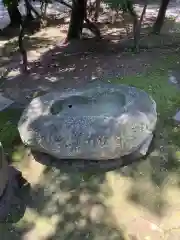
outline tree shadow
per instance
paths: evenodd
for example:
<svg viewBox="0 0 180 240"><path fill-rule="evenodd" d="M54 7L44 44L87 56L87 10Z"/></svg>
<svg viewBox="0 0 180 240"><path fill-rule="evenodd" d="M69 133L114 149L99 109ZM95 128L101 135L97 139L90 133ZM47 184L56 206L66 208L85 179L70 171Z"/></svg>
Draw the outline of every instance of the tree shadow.
<svg viewBox="0 0 180 240"><path fill-rule="evenodd" d="M19 40L14 39L14 40L7 42L1 47L0 46L0 51L2 55L0 63L0 67L4 66L2 65L7 65L11 63L11 62L16 60L17 59L15 58L20 59L20 56L17 56L20 54L17 54L19 50L18 41ZM34 37L31 37L27 36L24 41L26 46L26 50L28 51L30 50L34 50L39 48L48 47L51 41L50 40L50 39Z"/></svg>
<svg viewBox="0 0 180 240"><path fill-rule="evenodd" d="M138 206L141 206L147 209L152 213L161 218L165 216L170 208L172 203L172 199L177 196L172 194L170 198L167 198L167 191L171 191L172 188L176 190L178 195L179 189L179 185L180 179L179 175L180 171L180 165L179 158L180 160L179 147L179 131L174 132L173 129L178 127L173 127L172 123L168 121L164 123L160 122L157 127L158 130L154 139L154 148L145 161L134 162L133 164L126 167L123 171L119 171L120 174L132 179L133 183L129 190L128 194L127 199L134 203ZM167 137L166 129L168 126L172 128L172 131L167 130L169 133Z"/></svg>
<svg viewBox="0 0 180 240"><path fill-rule="evenodd" d="M0 41L3 40L10 40L15 37L18 37L20 32L20 31L19 27L12 26L9 24L8 26L3 29L0 29ZM29 36L39 31L40 31L41 27L41 24L39 20L38 19L34 19L29 21L26 28L25 29L25 34Z"/></svg>
<svg viewBox="0 0 180 240"><path fill-rule="evenodd" d="M103 39L99 42L94 38L78 41L74 41L67 46L61 45L55 46L54 49L50 50L43 54L39 54L36 61L32 60L29 61L30 72L29 76L21 75L19 70L20 56L19 54L15 54L18 50L17 41L13 41L5 44L0 50L2 52L1 65L3 76L2 80L4 81L9 78L8 74L12 72L11 80L16 83L16 80L21 83L33 86L36 80L36 86L40 85L39 80L44 84L40 88L48 89L50 85L54 85L55 89L60 81L65 87L69 87L67 79L73 79L75 85L83 79L83 81L92 80L96 79L108 74L112 78L117 76L117 69L119 69L119 75L123 76L125 72L124 68L121 66L123 62L119 64L119 59L128 51L132 52L134 44L132 36L132 32L131 30L128 37L124 29L122 33L123 24L121 20L113 25L109 24L107 30L104 23L99 24L102 31ZM150 16L144 21L142 35L140 41L140 49L143 51L150 51L154 48L167 48L178 45L180 40L179 34L166 34L158 36L150 35L148 34L151 26L154 20L152 16ZM38 52L40 48L49 48L51 41L49 38L45 39L34 37L27 37L25 43L27 50L35 50ZM102 58L104 56L108 58L112 58L113 63L111 73L107 70L109 67ZM137 66L140 57L132 56L131 57L133 63L128 65L133 65L137 60ZM136 73L138 66L129 69L132 74ZM150 59L150 55L149 57L145 57L144 62L149 61ZM118 54L118 59L114 59L114 54ZM25 77L27 81L22 81ZM63 24L64 19L61 19L62 23ZM145 56L145 53L140 54ZM129 58L128 61L132 61ZM6 85L10 85L10 81L9 83ZM6 68L9 63L10 65Z"/></svg>
<svg viewBox="0 0 180 240"><path fill-rule="evenodd" d="M94 240L96 239L125 240L125 230L116 225L116 221L113 217L110 210L104 203L104 199L108 198L111 194L111 190L106 186L105 188L105 173L94 168L91 172L87 171L87 168L82 171L79 171L77 162L74 163L74 167L72 167L73 163L64 166L61 160L55 167L50 165L45 169L44 176L44 180L35 186L32 192L32 199L29 203L29 207L35 210L40 218L40 223L44 218L44 227L49 224L47 219L56 219L54 224L55 226L53 230L46 234L46 239L50 240L61 239L85 239L85 238ZM38 232L36 232L36 233L38 237Z"/></svg>
<svg viewBox="0 0 180 240"><path fill-rule="evenodd" d="M0 229L1 239L7 240L12 238L16 240L23 239L24 234L32 228L32 224L27 224L26 222L22 220L24 217L27 207L30 195L31 188L29 183L23 177L21 173L15 168L11 166L9 168L9 181L5 191L1 197L1 203L0 208L1 214L0 225ZM6 217L2 219L2 211L7 213ZM19 225L19 221L23 221L23 225ZM3 206L3 211L2 209Z"/></svg>
<svg viewBox="0 0 180 240"><path fill-rule="evenodd" d="M6 188L3 193L3 194L0 199L1 203L0 214L1 215L0 222L2 224L16 223L24 216L27 204L27 199L29 195L30 189L30 184L24 179L19 171L13 167L9 167L8 170L9 179Z"/></svg>
<svg viewBox="0 0 180 240"><path fill-rule="evenodd" d="M35 19L33 21L28 24L28 26L25 30L25 34L29 37L36 33L49 27L58 27L65 24L69 24L68 19L67 13L65 16L59 16L51 15L49 14L44 21L42 25L39 20ZM9 40L9 41L14 38L19 36L19 32L20 32L19 28L13 27L9 25L7 27L2 30L0 30L0 41L5 40Z"/></svg>
<svg viewBox="0 0 180 240"><path fill-rule="evenodd" d="M141 58L137 55L131 53L127 54L126 49L131 47L127 41L110 41L105 39L101 41L97 41L95 38L72 42L65 46L61 45L57 46L41 55L40 59L29 63L30 70L28 74L18 74L9 78L13 81L6 81L9 77L4 78L3 83L4 84L3 89L9 91L12 87L12 82L18 87L15 92L14 86L12 92L6 92L7 95L14 99L14 94L20 95L34 94L34 91L39 91L43 90L46 91L53 88L64 88L72 86L76 86L80 83L85 84L89 81L93 81L99 79L108 80L118 76L123 76L126 74L126 70L128 67L128 74L132 75L137 73L137 69L141 68L142 71L149 66L145 62L150 62L156 53L158 58L159 52L147 55L144 51L141 54ZM22 90L31 90L30 93L24 92ZM109 62L114 63L109 67ZM18 92L21 88L21 94ZM40 40L38 44L42 44ZM129 66L133 66L130 69Z"/></svg>
<svg viewBox="0 0 180 240"><path fill-rule="evenodd" d="M113 195L111 187L107 184L106 176L107 170L133 180L127 196L126 200L135 204L140 205L147 209L152 213L160 217L164 215L169 205L164 196L164 188L171 174L176 174L179 180L178 172L180 168L179 161L174 156L174 152L169 145L165 146L163 137L160 142L158 131L155 138L148 155L144 161L134 161L130 163L126 163L124 168L122 164L108 167L108 161L101 169L101 163L97 161L93 164L86 160L86 162L79 161L61 160L51 158L47 155L33 152L36 161L46 165L42 179L32 188L31 197L28 202L29 208L34 211L36 217L32 217L30 211L25 218L32 228L24 234L29 235L34 234L33 236L41 239L42 236L49 240L62 239L110 239L118 239L126 240L126 230L123 226L119 226L113 216L111 210L106 203L106 200ZM40 231L41 228L50 230Z"/></svg>
<svg viewBox="0 0 180 240"><path fill-rule="evenodd" d="M17 226L10 224L0 224L0 229L1 239L6 240L12 239L17 240L23 240L26 233L32 229L33 225L31 225L24 223L23 226Z"/></svg>
<svg viewBox="0 0 180 240"><path fill-rule="evenodd" d="M169 34L172 38L172 41L175 37L176 38L180 35L177 33L180 33L180 23L178 19L177 21L177 17L168 17L170 18L166 18L163 25L161 32L164 33L165 33Z"/></svg>

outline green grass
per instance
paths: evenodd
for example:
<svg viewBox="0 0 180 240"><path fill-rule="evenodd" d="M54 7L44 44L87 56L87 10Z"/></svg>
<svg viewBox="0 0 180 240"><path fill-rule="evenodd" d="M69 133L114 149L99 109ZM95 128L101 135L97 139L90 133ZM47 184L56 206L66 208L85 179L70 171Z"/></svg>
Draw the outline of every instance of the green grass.
<svg viewBox="0 0 180 240"><path fill-rule="evenodd" d="M4 147L8 147L12 146L12 143L18 138L19 134L17 128L17 123L19 119L20 115L20 111L12 109L7 109L7 110L0 112L0 140L2 143Z"/></svg>
<svg viewBox="0 0 180 240"><path fill-rule="evenodd" d="M158 120L158 130L163 132L164 136L168 141L172 141L174 145L180 145L180 128L174 125L172 118L175 114L178 108L180 108L180 91L174 86L168 83L168 70L174 68L178 68L179 66L178 61L180 61L180 58L178 54L173 54L160 59L161 60L155 64L145 73L140 75L132 76L125 77L120 79L116 79L115 82L120 83L131 85L144 90L151 95L157 104Z"/></svg>
<svg viewBox="0 0 180 240"><path fill-rule="evenodd" d="M21 115L21 111L16 109L7 109L1 112L0 113L0 141L2 144L4 148L6 153L13 156L14 160L17 160L17 154L18 154L21 142L17 126L18 121Z"/></svg>

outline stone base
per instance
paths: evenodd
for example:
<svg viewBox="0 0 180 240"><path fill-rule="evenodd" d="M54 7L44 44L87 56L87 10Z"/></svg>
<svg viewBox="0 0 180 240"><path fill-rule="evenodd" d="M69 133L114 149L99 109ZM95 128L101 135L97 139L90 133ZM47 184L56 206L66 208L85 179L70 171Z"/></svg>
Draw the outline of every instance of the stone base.
<svg viewBox="0 0 180 240"><path fill-rule="evenodd" d="M24 185L25 181L19 171L12 167L8 167L8 174L9 176L7 184L5 189L3 193L0 197L0 222L15 222L19 220L24 214L25 210L25 205L22 200L20 195L20 191L19 191L23 185Z"/></svg>
<svg viewBox="0 0 180 240"><path fill-rule="evenodd" d="M86 171L105 172L113 170L124 167L130 165L136 161L144 160L153 150L154 148L154 142L155 132L150 139L142 145L139 149L128 155L122 157L118 159L97 160L85 159L87 160L73 159L58 159L47 154L32 150L31 152L33 156L36 161L41 163L42 164L50 167L54 167L59 169L63 169L63 171Z"/></svg>

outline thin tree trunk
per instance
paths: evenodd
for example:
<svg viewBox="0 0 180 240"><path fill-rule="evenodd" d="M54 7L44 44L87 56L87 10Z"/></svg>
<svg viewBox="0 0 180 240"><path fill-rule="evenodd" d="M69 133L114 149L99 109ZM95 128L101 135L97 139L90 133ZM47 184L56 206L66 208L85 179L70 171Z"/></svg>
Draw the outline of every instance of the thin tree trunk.
<svg viewBox="0 0 180 240"><path fill-rule="evenodd" d="M71 14L71 18L69 26L68 34L67 35L67 39L68 41L74 39L80 39L82 34L83 25L86 15L86 10L87 0L73 0L72 10Z"/></svg>
<svg viewBox="0 0 180 240"><path fill-rule="evenodd" d="M18 2L14 1L13 0L12 4L10 4L7 8L9 14L10 20L10 25L13 26L18 26L16 27L20 26L21 22L22 24L22 17L20 12L18 8Z"/></svg>
<svg viewBox="0 0 180 240"><path fill-rule="evenodd" d="M26 11L26 15L29 21L33 20L34 18L31 11L31 7L29 1L27 0L25 0Z"/></svg>
<svg viewBox="0 0 180 240"><path fill-rule="evenodd" d="M145 2L142 13L141 12L141 16L138 22L135 27L134 32L134 47L136 52L139 52L139 44L140 38L141 28L142 22L146 12L147 6L147 2Z"/></svg>
<svg viewBox="0 0 180 240"><path fill-rule="evenodd" d="M84 14L83 19L82 29L79 30L81 30L80 35L82 35L82 31L83 27L84 27L88 28L99 40L101 38L101 34L100 31L96 25L87 18L87 0L84 1L86 1L85 6L85 10ZM55 0L57 1L69 8L71 9L71 15L72 17L73 6L72 6L64 1L65 0ZM68 37L67 35L66 41L69 41L71 39L73 38L68 38ZM69 36L70 27L69 25L69 29L68 34ZM75 39L78 39L82 36L79 37ZM76 17L76 15L73 16ZM85 25L84 23L85 20Z"/></svg>
<svg viewBox="0 0 180 240"><path fill-rule="evenodd" d="M35 14L37 18L41 19L41 16L35 8L34 8L29 0L25 0L26 2L27 7L28 6L29 11L30 11Z"/></svg>
<svg viewBox="0 0 180 240"><path fill-rule="evenodd" d="M147 0L145 0L144 7L143 6L143 11L142 11L140 19L138 21L138 17L133 7L132 3L128 1L127 3L127 7L128 11L130 14L133 20L133 28L134 44L134 50L137 52L139 52L139 43L140 37L141 25L146 12L147 6Z"/></svg>
<svg viewBox="0 0 180 240"><path fill-rule="evenodd" d="M132 18L133 22L133 36L137 35L136 34L136 31L138 23L138 17L134 9L132 4L128 1L127 4L127 9L129 13Z"/></svg>
<svg viewBox="0 0 180 240"><path fill-rule="evenodd" d="M26 26L27 22L28 24L28 20L27 15L25 19L20 26L20 31L18 41L19 46L19 50L22 56L22 71L23 73L27 73L28 71L28 65L27 52L24 45L24 34Z"/></svg>
<svg viewBox="0 0 180 240"><path fill-rule="evenodd" d="M95 10L94 17L94 21L97 22L99 17L100 8L101 0L96 0L95 5Z"/></svg>
<svg viewBox="0 0 180 240"><path fill-rule="evenodd" d="M161 0L161 4L158 14L156 21L153 26L153 30L152 33L157 34L159 34L163 25L164 21L167 8L170 1L171 0Z"/></svg>
<svg viewBox="0 0 180 240"><path fill-rule="evenodd" d="M42 2L41 5L41 13L44 18L46 17L47 13L48 2Z"/></svg>

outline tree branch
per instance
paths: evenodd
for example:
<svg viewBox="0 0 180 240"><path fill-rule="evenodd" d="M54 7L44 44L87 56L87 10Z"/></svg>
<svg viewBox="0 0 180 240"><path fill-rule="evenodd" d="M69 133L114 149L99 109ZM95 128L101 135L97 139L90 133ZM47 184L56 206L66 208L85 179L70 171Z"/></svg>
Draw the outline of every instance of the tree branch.
<svg viewBox="0 0 180 240"><path fill-rule="evenodd" d="M43 17L38 13L38 12L32 5L29 0L25 0L25 3L35 15L39 18Z"/></svg>

